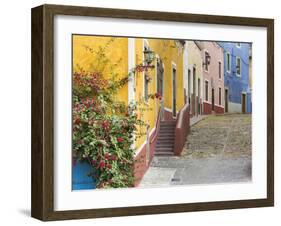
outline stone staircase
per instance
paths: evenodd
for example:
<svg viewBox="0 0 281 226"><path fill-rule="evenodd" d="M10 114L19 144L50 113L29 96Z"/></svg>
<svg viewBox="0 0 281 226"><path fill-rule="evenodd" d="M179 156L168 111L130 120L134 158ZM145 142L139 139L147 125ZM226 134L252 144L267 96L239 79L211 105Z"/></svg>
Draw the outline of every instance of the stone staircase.
<svg viewBox="0 0 281 226"><path fill-rule="evenodd" d="M155 153L156 156L170 156L174 155L173 150L174 150L175 130L176 124L176 120L171 120L173 121L161 121L160 124L160 128L157 140L156 142Z"/></svg>

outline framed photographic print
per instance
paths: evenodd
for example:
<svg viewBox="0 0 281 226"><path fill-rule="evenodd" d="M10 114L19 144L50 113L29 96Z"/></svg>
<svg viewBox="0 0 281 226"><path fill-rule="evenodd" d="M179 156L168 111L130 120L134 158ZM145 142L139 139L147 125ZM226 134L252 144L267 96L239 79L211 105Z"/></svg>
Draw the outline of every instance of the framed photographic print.
<svg viewBox="0 0 281 226"><path fill-rule="evenodd" d="M43 221L136 215L226 209L273 206L274 202L274 21L269 19L203 15L55 5L43 5L32 9L32 216Z"/></svg>

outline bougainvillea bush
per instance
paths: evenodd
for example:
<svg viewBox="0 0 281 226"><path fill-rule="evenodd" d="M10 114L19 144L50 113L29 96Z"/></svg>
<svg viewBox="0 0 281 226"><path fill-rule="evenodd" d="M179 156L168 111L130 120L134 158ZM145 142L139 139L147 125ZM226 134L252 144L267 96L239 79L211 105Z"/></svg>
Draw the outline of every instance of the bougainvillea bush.
<svg viewBox="0 0 281 226"><path fill-rule="evenodd" d="M134 182L133 171L133 158L134 152L132 145L134 141L133 136L136 130L136 125L143 123L137 118L136 111L136 107L133 103L126 107L123 102L114 101L113 97L117 86L124 81L119 79L114 87L105 80L101 74L91 73L75 73L73 78L74 84L73 91L73 156L76 161L88 161L92 166L93 171L88 174L95 179L97 188L103 188L112 187L116 188L133 186Z"/></svg>
<svg viewBox="0 0 281 226"><path fill-rule="evenodd" d="M106 45L98 48L98 51L94 51L91 47L85 46L85 51L90 51L93 55L93 64L92 71L88 72L84 71L79 65L75 65L77 69L73 75L73 164L77 161L87 161L92 167L92 171L88 173L95 181L97 188L113 188L132 187L134 184L134 174L133 170L134 158L134 152L133 145L134 139L146 134L146 129L142 132L144 127L148 126L142 119L143 112L150 108L143 105L144 101L140 100L137 102L131 103L127 106L116 98L119 90L127 83L131 76L140 75L144 69L139 65L131 69L131 73L127 75L121 76L115 73L115 68L121 60L120 58L117 62L111 62L105 54L107 49L114 39L110 39ZM149 98L161 99L160 94L150 94Z"/></svg>
<svg viewBox="0 0 281 226"><path fill-rule="evenodd" d="M77 161L88 161L92 167L92 171L88 173L95 181L97 188L113 188L130 187L134 185L133 164L134 151L132 145L136 136L137 126L142 126L146 125L141 120L137 118L137 103L131 103L127 106L116 99L116 95L120 89L128 82L129 75L125 75L120 79L116 79L116 74L112 73L112 79L105 79L104 72L106 66L114 70L105 53L107 45L98 51L93 57L93 61L103 62L103 71L97 68L90 72L86 72L81 68L73 73L73 165Z"/></svg>

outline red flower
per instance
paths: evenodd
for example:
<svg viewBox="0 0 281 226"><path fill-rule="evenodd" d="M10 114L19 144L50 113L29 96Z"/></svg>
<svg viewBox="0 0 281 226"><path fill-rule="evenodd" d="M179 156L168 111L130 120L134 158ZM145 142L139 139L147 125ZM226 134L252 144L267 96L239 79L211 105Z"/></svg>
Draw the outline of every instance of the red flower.
<svg viewBox="0 0 281 226"><path fill-rule="evenodd" d="M92 160L91 162L93 166L96 166L97 165L97 161L96 160Z"/></svg>
<svg viewBox="0 0 281 226"><path fill-rule="evenodd" d="M75 125L80 124L81 120L80 118L76 118L74 121L74 124L77 124Z"/></svg>
<svg viewBox="0 0 281 226"><path fill-rule="evenodd" d="M117 140L119 143L123 142L124 139L120 137L118 137Z"/></svg>
<svg viewBox="0 0 281 226"><path fill-rule="evenodd" d="M103 121L102 124L103 129L108 130L109 130L109 122L107 121Z"/></svg>
<svg viewBox="0 0 281 226"><path fill-rule="evenodd" d="M108 159L106 160L110 159L110 157L109 153L106 153L105 155L105 159Z"/></svg>
<svg viewBox="0 0 281 226"><path fill-rule="evenodd" d="M99 165L100 170L101 169L105 168L105 162L103 161L101 161Z"/></svg>
<svg viewBox="0 0 281 226"><path fill-rule="evenodd" d="M112 160L116 160L117 158L117 156L115 155L113 155L109 158Z"/></svg>
<svg viewBox="0 0 281 226"><path fill-rule="evenodd" d="M112 165L111 164L107 164L107 168L110 169L112 169Z"/></svg>

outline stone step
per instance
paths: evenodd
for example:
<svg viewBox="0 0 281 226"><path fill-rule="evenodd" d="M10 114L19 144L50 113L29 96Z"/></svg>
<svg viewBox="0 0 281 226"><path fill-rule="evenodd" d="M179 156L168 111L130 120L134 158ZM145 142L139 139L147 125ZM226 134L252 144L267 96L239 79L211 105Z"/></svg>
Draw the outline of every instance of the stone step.
<svg viewBox="0 0 281 226"><path fill-rule="evenodd" d="M155 155L158 156L173 156L174 155L173 152L162 152L158 151L160 152L155 152Z"/></svg>
<svg viewBox="0 0 281 226"><path fill-rule="evenodd" d="M174 147L174 142L157 142L156 144L156 148L159 147L172 147L170 148Z"/></svg>
<svg viewBox="0 0 281 226"><path fill-rule="evenodd" d="M158 136L163 136L161 137L169 136L174 137L175 136L175 132L166 132L164 133L159 133Z"/></svg>
<svg viewBox="0 0 281 226"><path fill-rule="evenodd" d="M159 143L164 144L174 144L174 139L157 139L156 145L157 144Z"/></svg>
<svg viewBox="0 0 281 226"><path fill-rule="evenodd" d="M156 152L160 152L158 151L163 152L173 152L173 147L165 147L157 148L156 146L155 151Z"/></svg>
<svg viewBox="0 0 281 226"><path fill-rule="evenodd" d="M164 122L160 122L160 125L176 125L176 121L166 121Z"/></svg>
<svg viewBox="0 0 281 226"><path fill-rule="evenodd" d="M172 136L168 136L164 135L166 136L158 136L157 141L166 141L166 140L170 142L173 142L174 144L175 138Z"/></svg>
<svg viewBox="0 0 281 226"><path fill-rule="evenodd" d="M165 132L163 133L168 132L175 132L175 128L169 129L161 128L159 131L159 133L162 133Z"/></svg>
<svg viewBox="0 0 281 226"><path fill-rule="evenodd" d="M159 133L174 133L176 131L173 129L171 130L160 130Z"/></svg>
<svg viewBox="0 0 281 226"><path fill-rule="evenodd" d="M172 146L156 146L155 149L157 151L163 151L161 150L168 151L173 151L174 147L174 145L170 145Z"/></svg>
<svg viewBox="0 0 281 226"><path fill-rule="evenodd" d="M177 126L176 125L176 123L160 123L160 126L171 127Z"/></svg>

